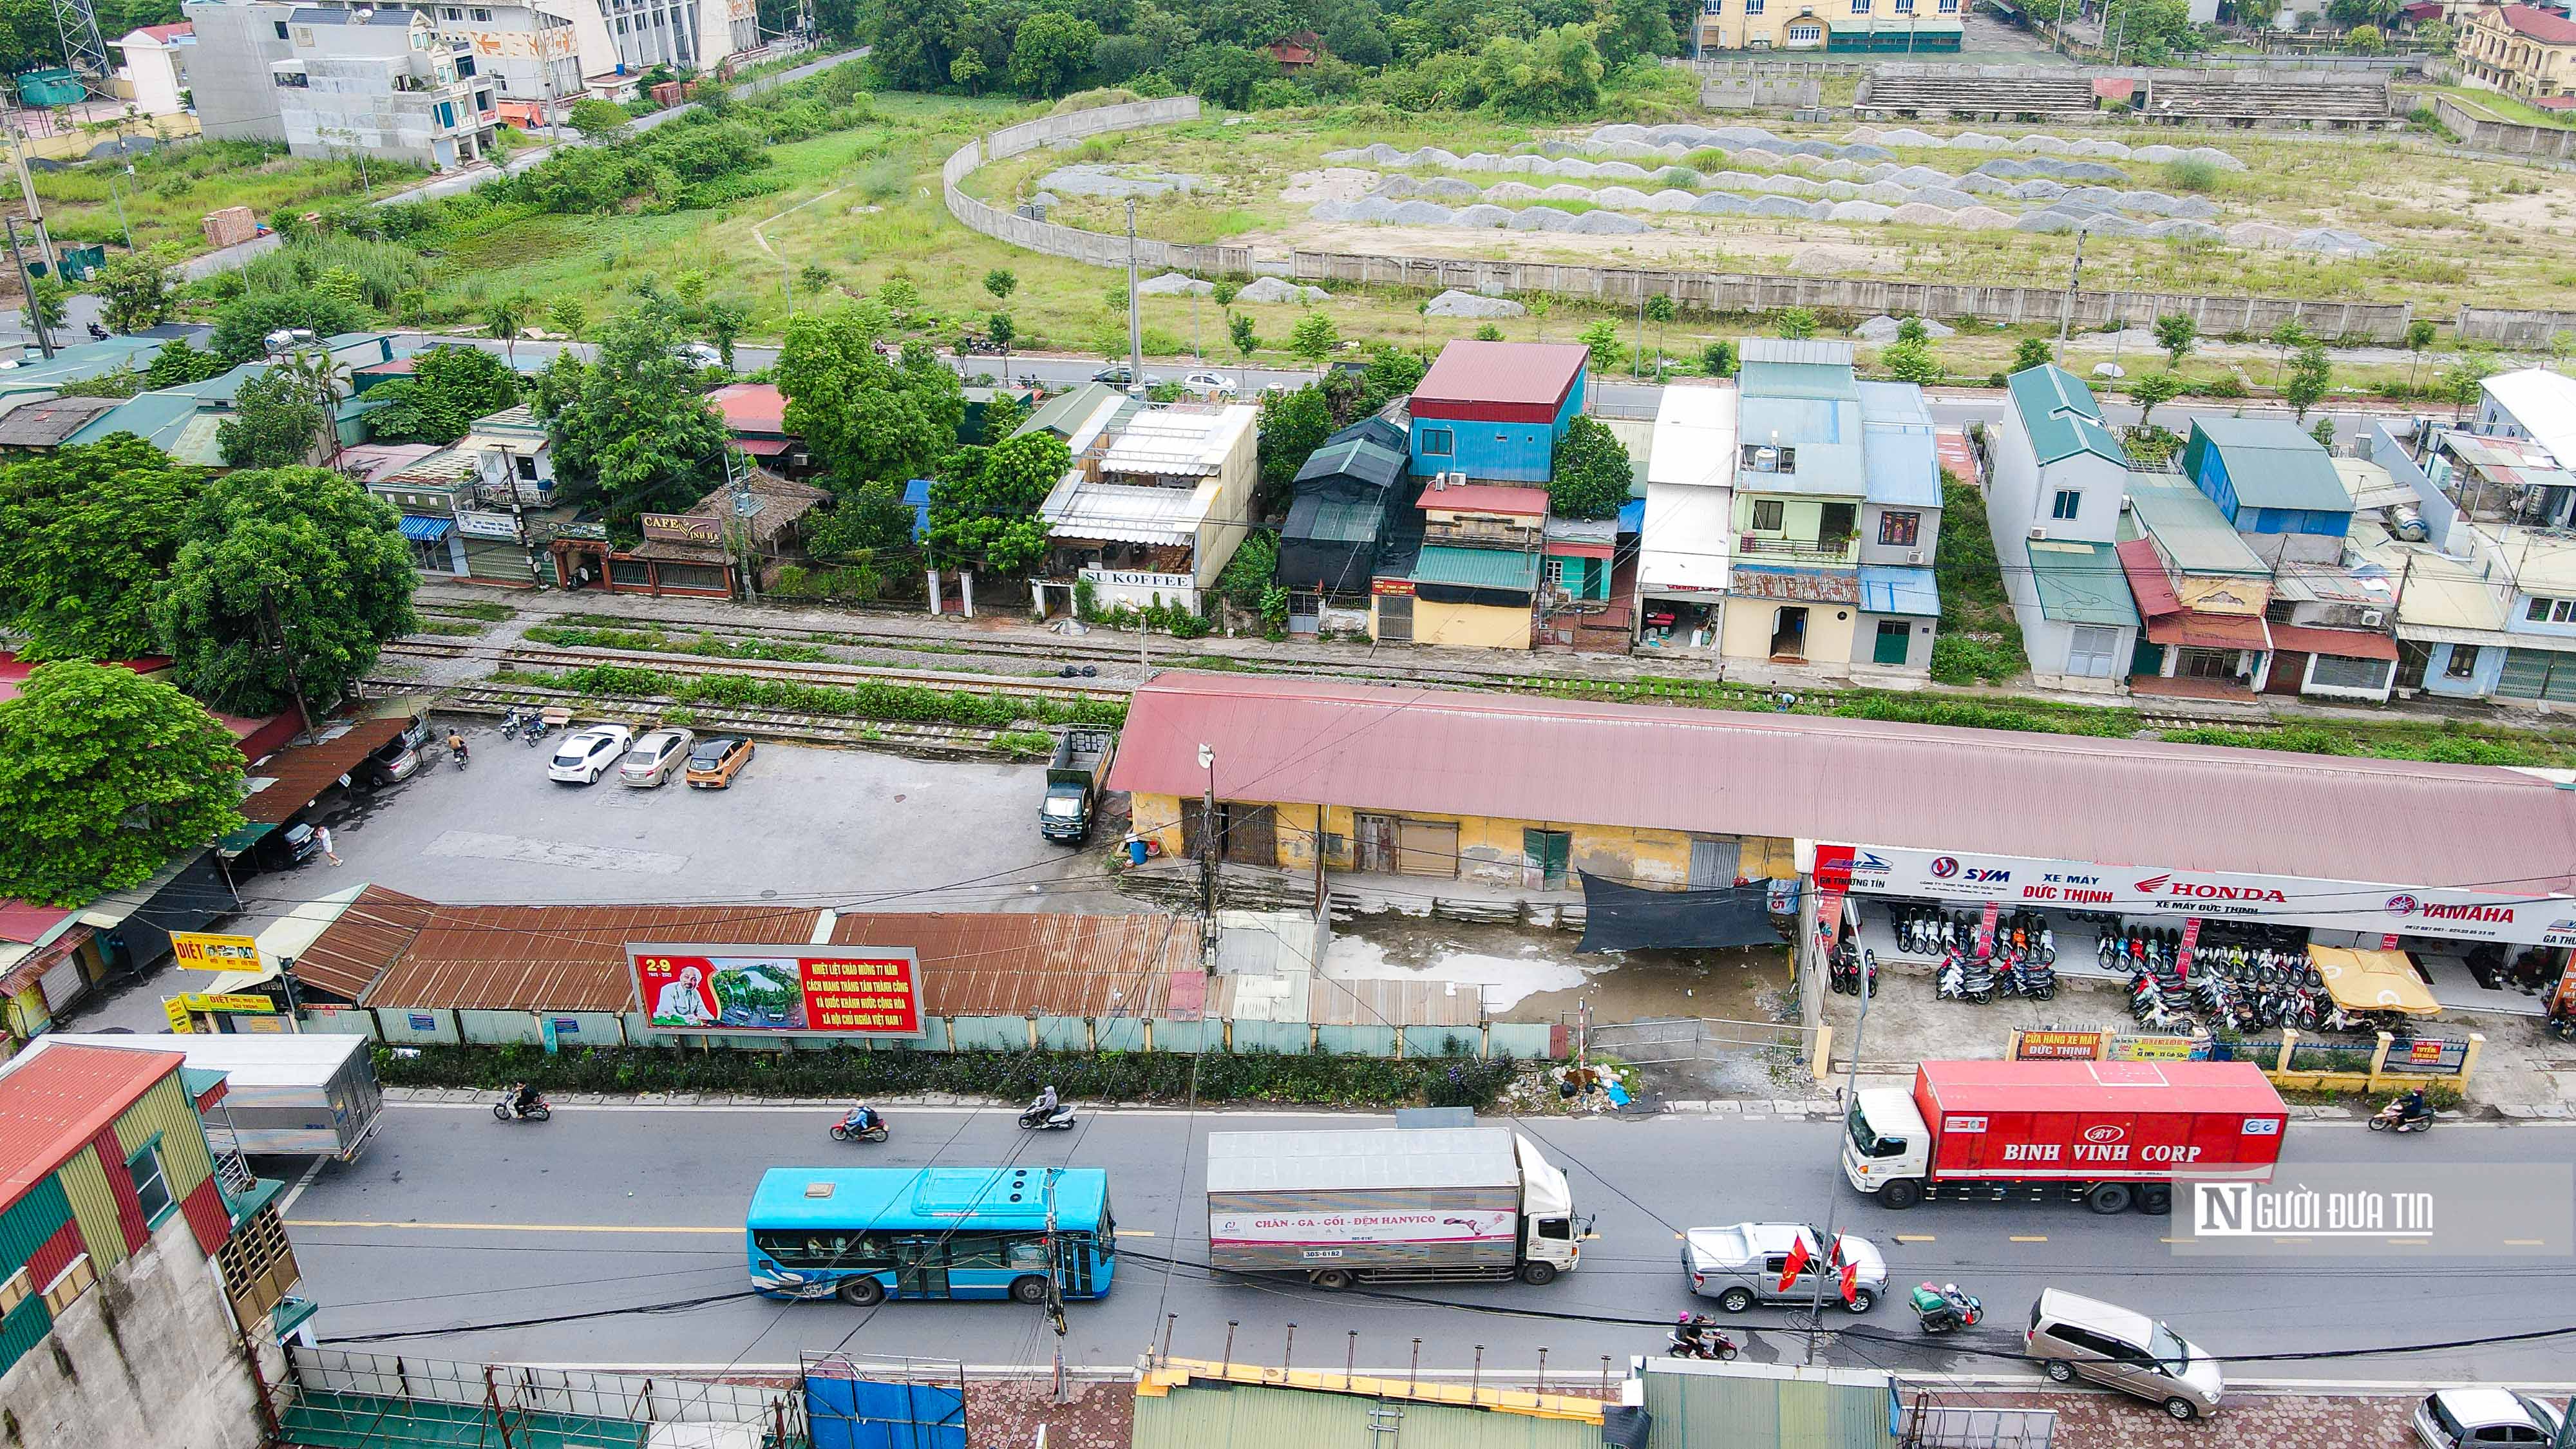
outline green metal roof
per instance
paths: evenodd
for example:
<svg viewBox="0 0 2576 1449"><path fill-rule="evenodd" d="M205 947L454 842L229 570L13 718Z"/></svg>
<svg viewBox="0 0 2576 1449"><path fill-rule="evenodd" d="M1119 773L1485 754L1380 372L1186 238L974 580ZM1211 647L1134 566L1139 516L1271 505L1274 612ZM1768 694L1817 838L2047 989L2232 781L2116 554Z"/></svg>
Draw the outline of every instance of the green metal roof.
<svg viewBox="0 0 2576 1449"><path fill-rule="evenodd" d="M2212 501L2178 475L2132 473L2127 487L2133 517L2182 573L2203 576L2240 576L2267 580L2272 570L2254 553Z"/></svg>
<svg viewBox="0 0 2576 1449"><path fill-rule="evenodd" d="M1603 1434L1599 1423L1428 1402L1387 1400L1372 1394L1220 1383L1190 1384L1135 1397L1131 1449L1283 1449L1287 1446L1364 1446L1381 1441L1371 1428L1399 1422L1402 1449L1600 1449ZM1400 1436L1387 1432L1383 1441L1393 1443Z"/></svg>
<svg viewBox="0 0 2576 1449"><path fill-rule="evenodd" d="M1375 501L1344 501L1322 500L1316 507L1306 537L1313 540L1344 542L1366 542L1377 537L1384 523L1385 511L1383 504Z"/></svg>
<svg viewBox="0 0 2576 1449"><path fill-rule="evenodd" d="M1495 549L1425 546L1411 574L1415 583L1529 592L1535 589L1541 566L1540 554Z"/></svg>
<svg viewBox="0 0 2576 1449"><path fill-rule="evenodd" d="M1648 1359L1642 1397L1649 1417L1648 1449L1853 1449L1893 1449L1891 1377L1885 1372L1736 1363L1709 1373L1662 1369Z"/></svg>
<svg viewBox="0 0 2576 1449"><path fill-rule="evenodd" d="M1106 400L1117 398L1124 402L1118 421L1142 408L1142 403L1115 387L1102 383L1086 383L1042 405L1015 430L1013 436L1044 430L1068 439Z"/></svg>
<svg viewBox="0 0 2576 1449"><path fill-rule="evenodd" d="M2205 445L2218 450L2240 507L2350 513L2354 506L2328 451L2294 421L2276 418L2200 418L2193 421L2194 438L2186 446L2186 469L2196 474Z"/></svg>
<svg viewBox="0 0 2576 1449"><path fill-rule="evenodd" d="M2140 619L2114 546L2105 542L2026 541L2025 551L2044 617L2052 621L2080 625L2136 626Z"/></svg>
<svg viewBox="0 0 2576 1449"><path fill-rule="evenodd" d="M2038 463L2043 465L2087 451L2127 468L2132 462L2113 434L2102 423L2100 411L2083 381L2054 364L2043 364L2012 375L2007 381L2011 400L2032 443Z"/></svg>

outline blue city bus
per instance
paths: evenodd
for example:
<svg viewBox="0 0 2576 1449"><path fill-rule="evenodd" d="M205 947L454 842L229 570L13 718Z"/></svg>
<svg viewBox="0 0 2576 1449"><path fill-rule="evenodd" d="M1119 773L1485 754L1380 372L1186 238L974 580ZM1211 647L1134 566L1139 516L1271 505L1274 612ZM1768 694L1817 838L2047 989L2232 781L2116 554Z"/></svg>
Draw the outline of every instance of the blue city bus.
<svg viewBox="0 0 2576 1449"><path fill-rule="evenodd" d="M1046 1302L1051 1277L1063 1299L1102 1297L1112 1286L1116 1246L1105 1172L1098 1169L1014 1168L851 1169L773 1168L763 1175L747 1212L746 1240L752 1286L763 1295L791 1299L839 1298L864 1307L886 1299L1009 1299L1030 1304Z"/></svg>

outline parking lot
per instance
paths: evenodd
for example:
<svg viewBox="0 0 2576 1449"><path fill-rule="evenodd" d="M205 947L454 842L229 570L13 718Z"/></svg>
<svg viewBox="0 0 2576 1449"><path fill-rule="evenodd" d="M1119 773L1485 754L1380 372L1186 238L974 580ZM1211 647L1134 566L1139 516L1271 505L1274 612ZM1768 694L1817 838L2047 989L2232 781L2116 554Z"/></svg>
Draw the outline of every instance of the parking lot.
<svg viewBox="0 0 2576 1449"><path fill-rule="evenodd" d="M627 788L611 774L590 787L552 783L545 776L558 735L531 749L484 723L466 723L470 765L460 773L434 745L413 777L372 795L326 794L311 816L331 829L341 866L321 861L246 881L243 894L265 918L289 904L366 882L445 903L727 903L765 900L883 910L1126 910L1134 906L1105 888L1091 889L1101 857L1043 841L1035 825L1045 772L1042 765L928 762L878 754L762 743L729 790Z"/></svg>

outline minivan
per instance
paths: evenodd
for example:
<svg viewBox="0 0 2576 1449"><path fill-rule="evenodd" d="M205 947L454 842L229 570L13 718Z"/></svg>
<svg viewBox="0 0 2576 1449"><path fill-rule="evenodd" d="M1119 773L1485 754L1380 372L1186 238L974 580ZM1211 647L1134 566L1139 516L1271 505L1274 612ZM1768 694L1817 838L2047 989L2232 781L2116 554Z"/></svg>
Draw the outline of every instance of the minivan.
<svg viewBox="0 0 2576 1449"><path fill-rule="evenodd" d="M2045 1289L2033 1306L2025 1338L2026 1350L2052 1381L2063 1384L2080 1377L2160 1404L2171 1417L2185 1422L2219 1409L2224 1384L2218 1361L2174 1333L2166 1324L2130 1310L2055 1289Z"/></svg>

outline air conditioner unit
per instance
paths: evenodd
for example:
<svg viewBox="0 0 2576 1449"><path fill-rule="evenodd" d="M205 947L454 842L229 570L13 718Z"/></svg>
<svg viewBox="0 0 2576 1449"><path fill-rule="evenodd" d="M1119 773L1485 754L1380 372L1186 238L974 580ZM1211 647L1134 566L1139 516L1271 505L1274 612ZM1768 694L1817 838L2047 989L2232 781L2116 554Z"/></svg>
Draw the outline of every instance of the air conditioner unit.
<svg viewBox="0 0 2576 1449"><path fill-rule="evenodd" d="M1920 550L1908 552L1906 558L1908 565L1919 566L1924 562L1924 555Z"/></svg>
<svg viewBox="0 0 2576 1449"><path fill-rule="evenodd" d="M2047 541L2048 533L2044 525L2032 525L2028 531L2028 540L2033 541Z"/></svg>
<svg viewBox="0 0 2576 1449"><path fill-rule="evenodd" d="M1442 489L1468 486L1468 476L1461 471L1449 471L1435 474L1435 488Z"/></svg>
<svg viewBox="0 0 2576 1449"><path fill-rule="evenodd" d="M2361 610L2360 621L2363 626L2373 628L2380 627L2384 620L2384 611L2374 610Z"/></svg>

